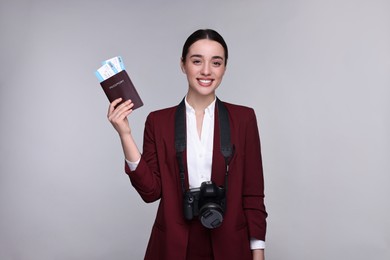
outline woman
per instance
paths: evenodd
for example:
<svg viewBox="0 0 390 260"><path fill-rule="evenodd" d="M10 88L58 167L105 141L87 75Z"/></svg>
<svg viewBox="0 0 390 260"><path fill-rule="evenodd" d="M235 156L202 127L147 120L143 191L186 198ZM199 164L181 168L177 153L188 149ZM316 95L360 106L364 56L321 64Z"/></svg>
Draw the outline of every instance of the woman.
<svg viewBox="0 0 390 260"><path fill-rule="evenodd" d="M219 127L219 121L222 113L218 108L222 102L217 99L215 92L222 80L226 69L228 54L227 46L223 38L214 30L206 29L197 31L188 37L184 45L181 60L181 68L188 80L188 91L181 105L184 109L184 132L186 148L183 153L177 153L175 142L179 131L177 126L179 105L150 113L145 125L143 153L141 154L133 138L127 118L132 112L133 103L129 100L115 108L121 99L113 101L109 106L108 119L119 134L126 161L125 170L134 186L144 201L151 202L161 199L146 252L145 259L188 259L264 259L264 247L267 214L264 205L263 178L259 136L256 118L253 109L223 102L222 106L227 110L230 133L228 134L233 152L227 161L221 151L221 135L226 136L223 132L226 127ZM211 183L223 188L221 199L213 204L221 205L222 209L214 210L219 221L217 227L209 226L203 221L207 216L195 213L196 204L191 206L189 211L190 217L183 213L183 208L188 208L187 198L182 194L200 194L201 185ZM226 176L228 171L228 183Z"/></svg>

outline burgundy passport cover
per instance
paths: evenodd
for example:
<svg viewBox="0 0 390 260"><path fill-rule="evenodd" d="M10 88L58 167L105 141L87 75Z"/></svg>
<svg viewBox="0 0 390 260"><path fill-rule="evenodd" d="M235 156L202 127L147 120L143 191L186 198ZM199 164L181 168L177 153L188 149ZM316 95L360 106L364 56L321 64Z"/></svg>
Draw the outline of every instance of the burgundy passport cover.
<svg viewBox="0 0 390 260"><path fill-rule="evenodd" d="M111 103L113 101L118 98L122 98L121 104L127 100L131 99L134 104L132 109L134 110L144 105L126 71L123 70L111 77L105 80L100 83L107 97Z"/></svg>

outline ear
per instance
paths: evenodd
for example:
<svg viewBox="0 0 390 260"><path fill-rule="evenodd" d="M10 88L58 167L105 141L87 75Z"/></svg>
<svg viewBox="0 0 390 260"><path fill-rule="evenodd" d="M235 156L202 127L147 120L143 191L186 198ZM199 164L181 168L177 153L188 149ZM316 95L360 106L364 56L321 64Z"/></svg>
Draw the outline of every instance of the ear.
<svg viewBox="0 0 390 260"><path fill-rule="evenodd" d="M180 66L183 73L186 74L184 62L182 57L180 60Z"/></svg>

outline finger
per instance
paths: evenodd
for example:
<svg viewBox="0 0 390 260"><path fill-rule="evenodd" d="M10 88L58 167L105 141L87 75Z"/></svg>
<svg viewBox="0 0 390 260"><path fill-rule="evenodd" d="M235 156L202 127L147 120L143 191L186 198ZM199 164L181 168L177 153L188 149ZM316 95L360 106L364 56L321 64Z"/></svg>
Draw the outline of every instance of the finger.
<svg viewBox="0 0 390 260"><path fill-rule="evenodd" d="M108 116L108 119L113 122L114 121L121 121L128 116L131 112L134 105L130 100L128 100L114 109Z"/></svg>
<svg viewBox="0 0 390 260"><path fill-rule="evenodd" d="M121 102L122 100L122 98L117 98L119 99L116 99L112 102L110 103L108 111L108 116L115 110L115 106Z"/></svg>
<svg viewBox="0 0 390 260"><path fill-rule="evenodd" d="M114 114L109 117L109 121L115 126L119 126L122 125L122 127L124 123L127 124L127 118L132 112L131 108L130 110L125 111L120 113L116 113Z"/></svg>
<svg viewBox="0 0 390 260"><path fill-rule="evenodd" d="M133 103L132 105L131 100L128 100L124 102L123 103L118 105L123 99L121 98L115 100L110 104L109 109L107 116L107 117L111 117L109 116L119 112L120 113L124 111L124 110L128 110L129 108L133 107Z"/></svg>
<svg viewBox="0 0 390 260"><path fill-rule="evenodd" d="M120 121L122 121L126 119L133 111L134 110L130 109L126 111L125 111L117 116L117 119Z"/></svg>
<svg viewBox="0 0 390 260"><path fill-rule="evenodd" d="M114 113L122 113L132 108L135 105L130 101L132 100L128 100L119 105L115 108Z"/></svg>

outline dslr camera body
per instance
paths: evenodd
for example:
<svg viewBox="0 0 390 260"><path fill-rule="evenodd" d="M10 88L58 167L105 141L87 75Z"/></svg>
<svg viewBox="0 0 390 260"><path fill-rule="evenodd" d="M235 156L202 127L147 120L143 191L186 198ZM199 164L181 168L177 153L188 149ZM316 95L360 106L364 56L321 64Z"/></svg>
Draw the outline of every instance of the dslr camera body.
<svg viewBox="0 0 390 260"><path fill-rule="evenodd" d="M203 226L207 228L212 229L219 227L222 223L225 210L226 206L226 196L224 187L219 187L211 181L204 181L199 188L195 188L187 190L184 194L184 201L183 199L184 207L184 215L187 220L192 220L196 216L198 216Z"/></svg>

